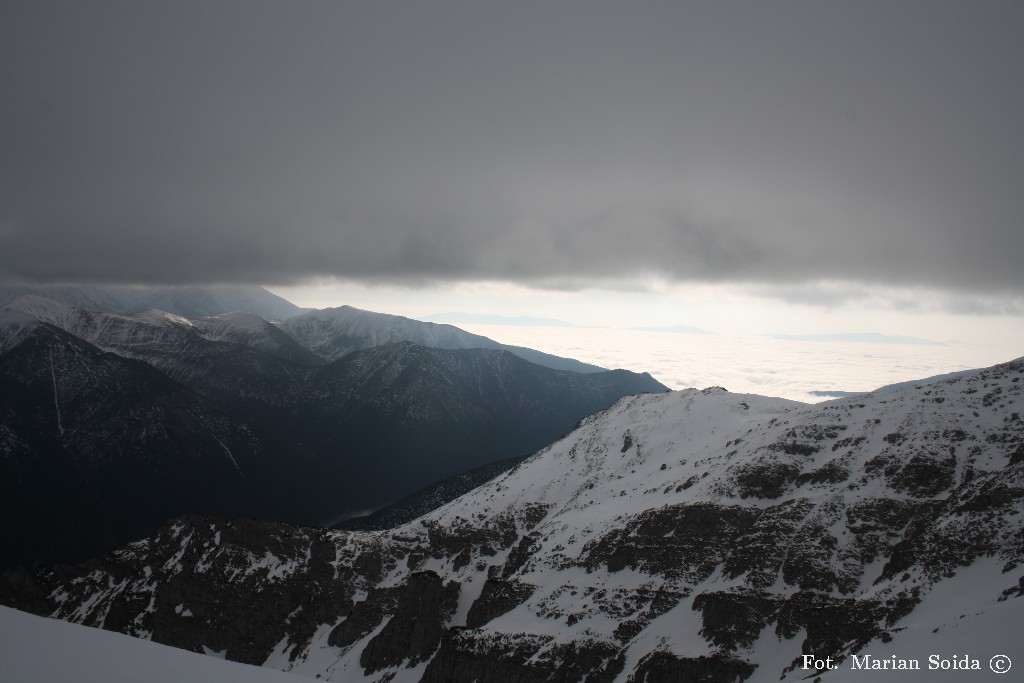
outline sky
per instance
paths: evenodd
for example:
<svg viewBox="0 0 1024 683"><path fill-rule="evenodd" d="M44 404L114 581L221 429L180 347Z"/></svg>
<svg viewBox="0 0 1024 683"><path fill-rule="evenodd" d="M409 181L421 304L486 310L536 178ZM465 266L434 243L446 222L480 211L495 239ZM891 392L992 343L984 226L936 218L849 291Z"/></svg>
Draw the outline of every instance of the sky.
<svg viewBox="0 0 1024 683"><path fill-rule="evenodd" d="M305 306L354 305L411 316L456 311L554 317L581 325L693 325L721 334L873 333L1012 347L1023 331L1024 175L1024 3L1011 1L533 2L359 2L231 0L192 2L6 0L0 8L0 279L11 281L263 285Z"/></svg>

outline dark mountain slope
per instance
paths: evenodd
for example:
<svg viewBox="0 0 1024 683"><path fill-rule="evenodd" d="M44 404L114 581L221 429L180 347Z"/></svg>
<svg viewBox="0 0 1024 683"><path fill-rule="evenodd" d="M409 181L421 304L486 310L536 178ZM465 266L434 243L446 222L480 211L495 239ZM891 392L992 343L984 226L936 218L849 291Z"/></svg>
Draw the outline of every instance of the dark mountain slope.
<svg viewBox="0 0 1024 683"><path fill-rule="evenodd" d="M212 317L194 318L189 321L199 332L205 338L212 341L229 342L249 347L275 357L298 365L309 366L321 365L326 361L304 346L278 326L253 313L235 312Z"/></svg>
<svg viewBox="0 0 1024 683"><path fill-rule="evenodd" d="M362 531L385 530L396 528L428 513L461 496L506 472L524 460L527 455L499 461L441 480L370 514L346 519L331 528L348 531Z"/></svg>
<svg viewBox="0 0 1024 683"><path fill-rule="evenodd" d="M15 345L0 355L0 487L2 539L0 566L29 558L54 561L82 559L134 536L145 534L171 516L202 510L211 513L243 515L269 507L258 491L272 457L257 436L231 416L146 363L103 352L60 329L34 322Z"/></svg>

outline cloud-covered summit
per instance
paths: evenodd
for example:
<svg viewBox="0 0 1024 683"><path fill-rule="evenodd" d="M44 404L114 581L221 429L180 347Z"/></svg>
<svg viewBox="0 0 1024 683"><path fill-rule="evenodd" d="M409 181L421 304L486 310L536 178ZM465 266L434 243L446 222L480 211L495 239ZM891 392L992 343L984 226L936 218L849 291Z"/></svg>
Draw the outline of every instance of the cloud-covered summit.
<svg viewBox="0 0 1024 683"><path fill-rule="evenodd" d="M376 281L492 279L571 287L649 274L679 281L790 283L824 279L988 291L1020 289L1024 279L1017 255L1024 252L1024 157L1022 76L1024 11L1016 2L790 3L280 3L276 2L136 3L8 1L0 11L0 77L5 85L5 106L0 109L0 277L54 281L289 283L320 275Z"/></svg>

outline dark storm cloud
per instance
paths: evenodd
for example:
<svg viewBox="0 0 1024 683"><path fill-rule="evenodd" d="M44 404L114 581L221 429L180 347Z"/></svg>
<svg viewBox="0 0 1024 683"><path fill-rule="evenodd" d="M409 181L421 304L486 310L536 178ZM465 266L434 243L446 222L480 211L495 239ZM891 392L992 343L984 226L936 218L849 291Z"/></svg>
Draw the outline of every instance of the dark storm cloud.
<svg viewBox="0 0 1024 683"><path fill-rule="evenodd" d="M1024 10L1019 2L530 3L230 2L31 2L6 2L0 10L0 277L74 281L285 283L323 274L366 280L497 279L569 287L643 274L689 281L795 283L823 278L992 291L1023 286L1024 88Z"/></svg>

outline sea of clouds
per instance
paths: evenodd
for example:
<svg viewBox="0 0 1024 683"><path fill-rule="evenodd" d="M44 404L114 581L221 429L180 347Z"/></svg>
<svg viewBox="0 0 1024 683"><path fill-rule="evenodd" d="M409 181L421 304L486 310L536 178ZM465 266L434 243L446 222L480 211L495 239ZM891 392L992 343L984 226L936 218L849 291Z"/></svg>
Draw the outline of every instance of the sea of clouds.
<svg viewBox="0 0 1024 683"><path fill-rule="evenodd" d="M733 392L775 396L814 403L830 399L811 392L867 392L888 384L920 379L940 374L988 366L1011 360L1002 349L962 344L897 344L779 339L768 336L737 336L659 332L601 327L546 327L507 325L461 324L461 328L509 344L524 346L610 368L647 372L672 389L695 387L721 386Z"/></svg>

